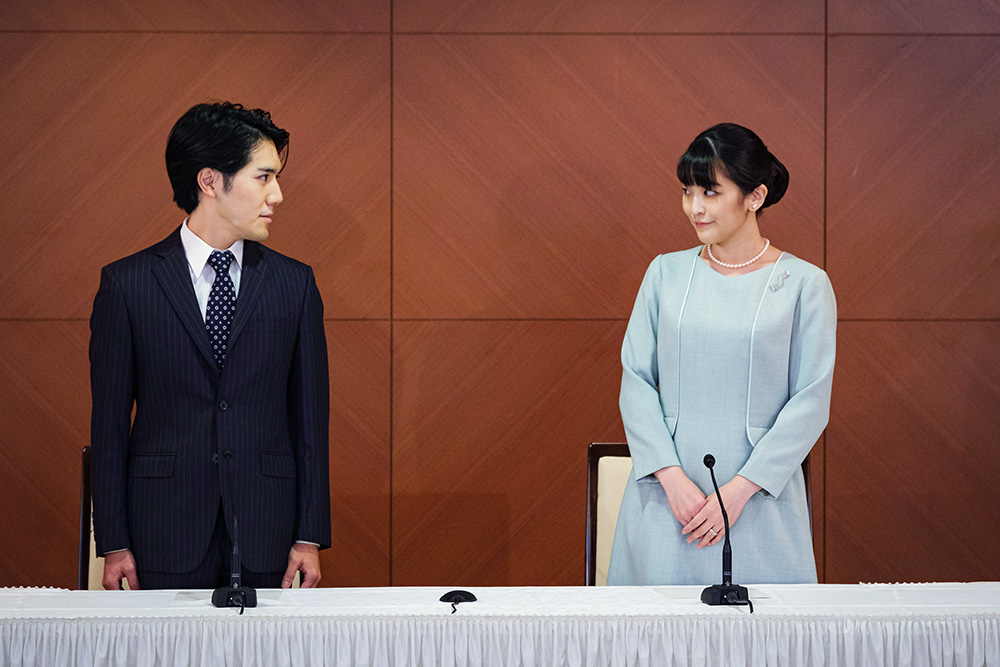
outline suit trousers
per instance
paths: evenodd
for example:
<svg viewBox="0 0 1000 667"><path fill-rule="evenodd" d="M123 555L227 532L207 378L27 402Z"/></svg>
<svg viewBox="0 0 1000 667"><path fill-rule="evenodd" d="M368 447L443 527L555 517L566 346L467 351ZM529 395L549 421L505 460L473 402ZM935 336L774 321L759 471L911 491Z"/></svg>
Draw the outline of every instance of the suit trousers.
<svg viewBox="0 0 1000 667"><path fill-rule="evenodd" d="M232 542L227 532L223 510L221 504L209 546L200 564L193 571L181 573L172 573L138 570L137 575L141 589L214 589L231 585ZM280 588L284 572L267 572L261 573L250 571L244 565L241 569L241 584L255 588Z"/></svg>

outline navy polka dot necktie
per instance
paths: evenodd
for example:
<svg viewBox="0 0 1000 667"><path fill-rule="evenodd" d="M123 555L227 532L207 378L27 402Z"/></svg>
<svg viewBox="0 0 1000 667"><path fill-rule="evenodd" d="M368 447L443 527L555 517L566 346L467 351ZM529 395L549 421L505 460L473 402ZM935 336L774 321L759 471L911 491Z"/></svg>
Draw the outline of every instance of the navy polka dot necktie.
<svg viewBox="0 0 1000 667"><path fill-rule="evenodd" d="M213 349L214 355L220 369L224 366L231 322L236 305L236 296L234 286L229 273L229 267L235 256L228 250L222 252L215 250L211 253L208 261L215 271L216 276L209 295L206 313L206 326Z"/></svg>

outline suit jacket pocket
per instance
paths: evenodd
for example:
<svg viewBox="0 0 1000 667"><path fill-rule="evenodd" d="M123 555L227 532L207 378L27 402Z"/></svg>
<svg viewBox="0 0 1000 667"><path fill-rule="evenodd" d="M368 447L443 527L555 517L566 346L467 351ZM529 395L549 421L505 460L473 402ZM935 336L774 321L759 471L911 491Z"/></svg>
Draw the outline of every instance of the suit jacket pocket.
<svg viewBox="0 0 1000 667"><path fill-rule="evenodd" d="M173 472L175 455L170 454L166 455L136 455L131 458L129 473L131 477L158 478L167 478L172 476Z"/></svg>
<svg viewBox="0 0 1000 667"><path fill-rule="evenodd" d="M261 468L263 475L277 477L296 478L296 466L294 458L288 455L261 453Z"/></svg>

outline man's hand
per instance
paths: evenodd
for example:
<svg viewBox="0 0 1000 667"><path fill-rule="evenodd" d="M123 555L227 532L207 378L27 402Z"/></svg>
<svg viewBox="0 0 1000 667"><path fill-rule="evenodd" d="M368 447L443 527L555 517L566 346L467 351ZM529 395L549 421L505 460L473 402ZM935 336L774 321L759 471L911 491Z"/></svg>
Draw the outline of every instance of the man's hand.
<svg viewBox="0 0 1000 667"><path fill-rule="evenodd" d="M318 549L316 545L300 543L296 543L291 548L288 559L288 565L281 584L281 588L290 588L296 572L301 571L303 575L300 587L305 588L317 587L321 577Z"/></svg>
<svg viewBox="0 0 1000 667"><path fill-rule="evenodd" d="M122 589L121 580L125 578L131 590L139 590L140 586L138 580L135 560L130 550L123 550L108 553L104 555L104 572L102 580L103 587L108 590L118 590Z"/></svg>

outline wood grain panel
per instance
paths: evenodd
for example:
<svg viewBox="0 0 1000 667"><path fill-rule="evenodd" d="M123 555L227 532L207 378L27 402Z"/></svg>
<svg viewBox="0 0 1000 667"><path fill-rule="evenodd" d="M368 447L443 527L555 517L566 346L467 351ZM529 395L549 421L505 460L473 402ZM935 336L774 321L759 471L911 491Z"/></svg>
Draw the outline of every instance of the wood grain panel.
<svg viewBox="0 0 1000 667"><path fill-rule="evenodd" d="M584 564L587 445L593 441L624 441L617 403L621 375L619 353L625 322L400 322L395 325L393 419L393 585L582 585Z"/></svg>
<svg viewBox="0 0 1000 667"><path fill-rule="evenodd" d="M787 199L769 212L762 227L777 245L822 265L823 39L818 37L569 37L397 36L394 82L394 313L399 318L627 318L645 267L657 253L694 246L698 242L682 212L675 162L697 132L727 119L754 127L793 173Z"/></svg>
<svg viewBox="0 0 1000 667"><path fill-rule="evenodd" d="M278 209L269 244L315 266L328 317L389 317L389 53L387 36L272 35L265 41L254 35L187 35L13 34L0 41L0 95L9 109L17 109L17 121L0 124L0 204L5 213L1 226L6 242L0 250L0 277L6 288L0 318L87 318L103 264L159 241L178 225L185 215L173 203L162 154L170 128L183 111L199 101L229 99L269 109L278 123L291 131L290 158L282 179L285 201Z"/></svg>
<svg viewBox="0 0 1000 667"><path fill-rule="evenodd" d="M966 33L979 34L1000 32L1000 3L996 0L987 0L975 2L955 2L951 0L921 0L917 1L899 0L828 0L829 31L837 33Z"/></svg>
<svg viewBox="0 0 1000 667"><path fill-rule="evenodd" d="M831 37L829 46L828 265L843 318L995 318L1000 316L1000 294L995 277L1000 269L1000 248L995 212L1000 206L1000 154L996 150L1000 137L995 111L1000 99L1000 37L883 37Z"/></svg>
<svg viewBox="0 0 1000 667"><path fill-rule="evenodd" d="M206 3L193 0L145 0L141 3L124 0L78 0L74 2L63 2L59 0L4 0L4 11L0 13L0 30L21 31L187 31L254 32L268 33L267 41L277 32L388 31L390 19L390 0L325 0L321 2L293 2L276 4L265 0L218 0Z"/></svg>
<svg viewBox="0 0 1000 667"><path fill-rule="evenodd" d="M827 518L826 569L828 582L889 581L970 581L995 578L995 545L988 536L996 529L1000 500L994 491L1000 472L1000 455L995 438L1000 429L1000 355L996 343L1000 338L1000 322L843 322L838 333L838 356L831 424L827 431Z"/></svg>
<svg viewBox="0 0 1000 667"><path fill-rule="evenodd" d="M6 547L0 551L0 586L50 586L70 588L76 587L81 465L80 450L89 441L90 395L87 354L89 331L85 322L0 322L0 345L7 352L0 357L0 454L0 529Z"/></svg>
<svg viewBox="0 0 1000 667"><path fill-rule="evenodd" d="M396 31L447 32L518 32L522 33L603 32L621 33L640 32L674 33L795 32L822 32L824 28L824 3L820 0L779 0L772 2L725 0L709 3L692 3L681 0L564 0L540 3L533 0L494 0L490 2L477 2L473 0L397 0L394 4L394 26Z"/></svg>
<svg viewBox="0 0 1000 667"><path fill-rule="evenodd" d="M331 400L330 472L333 547L320 553L324 586L350 587L390 585L390 342L390 326L389 322L356 321L352 322L326 322L326 331L330 358Z"/></svg>

